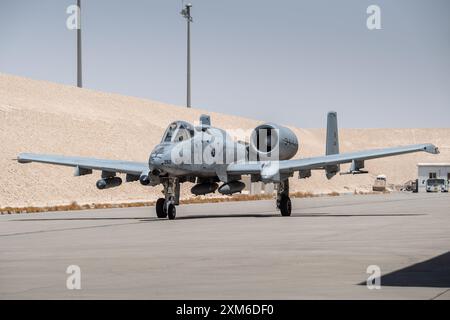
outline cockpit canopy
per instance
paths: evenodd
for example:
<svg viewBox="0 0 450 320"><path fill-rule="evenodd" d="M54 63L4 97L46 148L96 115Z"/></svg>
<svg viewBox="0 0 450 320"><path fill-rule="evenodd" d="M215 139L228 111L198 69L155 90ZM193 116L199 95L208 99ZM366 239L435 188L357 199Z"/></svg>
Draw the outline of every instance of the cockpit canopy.
<svg viewBox="0 0 450 320"><path fill-rule="evenodd" d="M161 143L170 143L168 142L176 143L187 140L193 137L194 135L194 128L191 124L184 121L178 121L171 123L166 130L163 136Z"/></svg>

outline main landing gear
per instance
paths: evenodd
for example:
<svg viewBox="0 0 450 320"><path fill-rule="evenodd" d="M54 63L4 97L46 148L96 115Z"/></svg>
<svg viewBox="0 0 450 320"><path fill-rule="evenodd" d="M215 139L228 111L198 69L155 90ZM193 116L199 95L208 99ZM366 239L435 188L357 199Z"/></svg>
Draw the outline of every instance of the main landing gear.
<svg viewBox="0 0 450 320"><path fill-rule="evenodd" d="M167 217L171 220L175 219L176 215L176 208L175 206L179 204L180 188L180 184L177 178L170 178L164 182L163 181L165 198L159 198L156 203L156 213L158 218L167 218Z"/></svg>
<svg viewBox="0 0 450 320"><path fill-rule="evenodd" d="M280 211L282 216L290 216L292 207L290 198L289 197L289 181L287 178L286 180L282 181L278 184L277 193L277 198L276 203L277 207Z"/></svg>
<svg viewBox="0 0 450 320"><path fill-rule="evenodd" d="M176 178L168 178L167 180L162 182L164 188L164 192L165 198L159 198L156 203L156 214L159 219L166 218L170 220L176 219L176 206L179 205L180 189L180 181ZM291 216L292 205L289 196L289 181L290 180L286 179L278 183L276 203L277 209L279 209L282 216Z"/></svg>

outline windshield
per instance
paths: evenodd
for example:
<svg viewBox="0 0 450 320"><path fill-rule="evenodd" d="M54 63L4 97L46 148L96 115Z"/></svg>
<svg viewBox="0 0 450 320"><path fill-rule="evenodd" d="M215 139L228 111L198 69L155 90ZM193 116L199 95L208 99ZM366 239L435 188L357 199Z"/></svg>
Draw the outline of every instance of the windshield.
<svg viewBox="0 0 450 320"><path fill-rule="evenodd" d="M434 186L445 185L445 183L444 179L428 179L427 181L427 185L430 186Z"/></svg>
<svg viewBox="0 0 450 320"><path fill-rule="evenodd" d="M190 138L190 134L189 130L183 127L180 127L177 132L176 136L174 140L174 142L179 142L184 140L188 140Z"/></svg>
<svg viewBox="0 0 450 320"><path fill-rule="evenodd" d="M170 124L165 133L163 137L162 142L179 142L190 139L193 135L193 129L189 127L189 124L185 124L184 122L175 122L171 124Z"/></svg>
<svg viewBox="0 0 450 320"><path fill-rule="evenodd" d="M162 140L162 142L171 142L174 135L175 131L177 127L177 124L175 123L171 123L168 128L167 128Z"/></svg>

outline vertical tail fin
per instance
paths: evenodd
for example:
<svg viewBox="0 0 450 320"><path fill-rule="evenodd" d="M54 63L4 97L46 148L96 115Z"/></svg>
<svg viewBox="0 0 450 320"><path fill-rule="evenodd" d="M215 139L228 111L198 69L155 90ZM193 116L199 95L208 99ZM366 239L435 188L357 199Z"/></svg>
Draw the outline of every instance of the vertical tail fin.
<svg viewBox="0 0 450 320"><path fill-rule="evenodd" d="M339 152L339 140L338 136L337 117L337 113L335 112L329 112L327 116L327 123L326 144L326 155L338 154Z"/></svg>
<svg viewBox="0 0 450 320"><path fill-rule="evenodd" d="M327 119L326 145L326 155L331 155L339 153L339 140L338 135L337 116L336 112L330 111L332 112L328 112ZM329 180L337 173L340 171L340 166L338 165L325 166L326 176Z"/></svg>

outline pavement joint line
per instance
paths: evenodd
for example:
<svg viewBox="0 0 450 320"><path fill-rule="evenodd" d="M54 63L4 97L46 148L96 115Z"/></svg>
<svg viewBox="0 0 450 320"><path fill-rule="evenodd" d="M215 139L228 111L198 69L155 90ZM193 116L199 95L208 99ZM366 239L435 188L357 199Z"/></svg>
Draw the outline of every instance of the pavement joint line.
<svg viewBox="0 0 450 320"><path fill-rule="evenodd" d="M413 201L421 200L422 201L425 199L433 199L436 197L419 197L421 198L409 199L398 199L386 200L370 201L366 201L359 203L350 203L334 204L322 206L309 207L301 208L302 210L309 209L313 209L324 208L333 207L354 206L372 204L383 203L396 202Z"/></svg>
<svg viewBox="0 0 450 320"><path fill-rule="evenodd" d="M430 300L434 300L446 293L450 291L450 287L449 289L447 289L435 296L430 299Z"/></svg>
<svg viewBox="0 0 450 320"><path fill-rule="evenodd" d="M68 228L57 229L47 230L42 230L26 232L15 233L7 234L1 234L0 237L18 236L22 235L39 234L53 232L69 231L76 230L91 229L109 227L118 226L122 226L126 225L137 224L141 222L130 222L132 223L112 224L103 225L89 226L84 227Z"/></svg>

